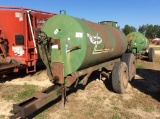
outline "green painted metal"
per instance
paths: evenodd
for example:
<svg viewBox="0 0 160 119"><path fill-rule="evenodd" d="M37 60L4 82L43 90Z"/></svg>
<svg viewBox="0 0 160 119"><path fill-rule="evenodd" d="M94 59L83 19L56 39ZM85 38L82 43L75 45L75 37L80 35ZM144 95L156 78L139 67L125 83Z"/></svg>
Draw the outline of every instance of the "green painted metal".
<svg viewBox="0 0 160 119"><path fill-rule="evenodd" d="M47 35L47 36L52 38L55 39L60 39L60 43L61 47L59 50L58 45L53 45L48 48L48 47L45 41L44 44L46 47L48 53L48 57L51 57L50 62L50 63L55 62L60 62L64 63L64 75L65 77L70 74L74 72L105 62L121 56L123 54L124 54L127 48L127 39L126 37L119 29L108 26L95 23L83 19L75 18L70 16L64 15L60 14L62 15L57 15L53 17L52 17L46 21L42 29ZM43 60L43 55L41 50L41 46L39 46L40 55Z"/></svg>
<svg viewBox="0 0 160 119"><path fill-rule="evenodd" d="M142 34L138 32L131 32L131 33L127 35L127 39L129 44L128 47L128 51L133 53L136 54L141 53L141 52L146 50L147 48L148 50L149 44L149 40Z"/></svg>

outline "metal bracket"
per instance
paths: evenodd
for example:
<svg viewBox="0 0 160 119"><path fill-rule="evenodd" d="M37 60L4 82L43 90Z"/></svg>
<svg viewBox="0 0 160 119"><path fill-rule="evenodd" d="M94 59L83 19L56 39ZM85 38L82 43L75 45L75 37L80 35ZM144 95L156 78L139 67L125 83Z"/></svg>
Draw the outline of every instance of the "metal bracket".
<svg viewBox="0 0 160 119"><path fill-rule="evenodd" d="M60 62L52 62L52 65L51 70L53 75L53 79L56 83L63 84L64 84L64 64Z"/></svg>
<svg viewBox="0 0 160 119"><path fill-rule="evenodd" d="M61 95L59 94L63 94L65 96L66 94L64 89L65 89L64 85L58 86L59 85L54 85L41 92L39 92L35 94L26 100L23 101L17 104L14 104L13 107L13 111L12 109L11 113L15 114L9 118L11 118L15 119L19 117L24 118L26 118L34 112L41 108L50 102L56 99Z"/></svg>

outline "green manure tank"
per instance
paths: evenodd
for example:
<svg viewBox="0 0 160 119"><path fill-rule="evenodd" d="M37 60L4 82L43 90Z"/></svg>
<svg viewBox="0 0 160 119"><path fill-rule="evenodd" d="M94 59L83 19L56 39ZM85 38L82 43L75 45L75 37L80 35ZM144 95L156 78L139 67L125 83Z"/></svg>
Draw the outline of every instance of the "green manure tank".
<svg viewBox="0 0 160 119"><path fill-rule="evenodd" d="M59 39L60 41L60 47L58 47L58 44L53 44L51 47L50 54L48 54L51 58L51 62L63 62L64 64L64 76L66 76L78 70L80 70L94 65L108 61L115 58L120 57L124 54L127 48L127 41L126 37L119 29L115 28L105 25L103 25L91 22L84 19L81 19L65 15L57 15L47 20L42 29L42 31L46 33L47 36L55 39ZM43 60L43 55L41 51L40 54Z"/></svg>
<svg viewBox="0 0 160 119"><path fill-rule="evenodd" d="M128 49L129 51L134 53L135 54L140 53L148 49L149 45L149 42L147 38L142 34L138 32L131 32L131 33L127 35L127 39L129 44Z"/></svg>
<svg viewBox="0 0 160 119"><path fill-rule="evenodd" d="M53 85L44 90L33 95L29 98L24 100L17 104L13 104L13 111L11 111L15 114L11 117L15 118L18 117L27 118L37 110L40 109L50 102L61 96L62 102L62 108L64 108L66 101L67 92L71 89L76 88L78 84L85 86L90 78L91 73L97 70L95 77L97 80L97 75L105 84L106 80L111 79L112 85L113 90L117 93L124 93L126 90L129 82L135 77L136 71L136 63L134 54L130 53L125 53L127 49L128 42L126 37L122 31L117 28L116 22L110 21L104 21L97 24L86 20L60 14L50 18L45 22L41 29L36 29L36 37L41 58L45 65L47 70L47 74L50 80ZM92 76L91 82L94 78Z"/></svg>
<svg viewBox="0 0 160 119"><path fill-rule="evenodd" d="M138 32L131 32L131 33L127 35L128 45L127 51L132 53L136 55L138 59L139 57L141 60L142 56L147 56L148 54L148 60L152 62L153 62L154 58L154 50L153 48L149 48L149 40L145 37L146 36Z"/></svg>

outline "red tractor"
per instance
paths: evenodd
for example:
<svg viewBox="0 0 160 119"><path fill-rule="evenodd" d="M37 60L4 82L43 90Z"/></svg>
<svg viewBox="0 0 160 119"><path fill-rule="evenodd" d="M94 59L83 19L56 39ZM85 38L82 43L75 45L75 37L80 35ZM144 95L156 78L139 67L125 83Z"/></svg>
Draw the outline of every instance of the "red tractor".
<svg viewBox="0 0 160 119"><path fill-rule="evenodd" d="M39 56L35 38L36 36L35 29L40 29L46 20L56 14L48 12L47 12L30 9L18 7L16 7L0 6L0 58L0 74L3 74L11 72L17 72L21 69L25 68L27 73L36 71L36 63L39 58ZM30 70L29 67L33 67ZM3 58L3 63L2 61Z"/></svg>

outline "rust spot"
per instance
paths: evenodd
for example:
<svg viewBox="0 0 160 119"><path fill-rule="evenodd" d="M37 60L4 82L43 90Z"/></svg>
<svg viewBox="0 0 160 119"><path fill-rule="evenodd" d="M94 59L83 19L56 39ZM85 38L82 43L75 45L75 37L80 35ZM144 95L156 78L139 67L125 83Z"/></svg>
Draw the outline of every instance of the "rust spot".
<svg viewBox="0 0 160 119"><path fill-rule="evenodd" d="M64 64L59 62L52 62L52 71L53 77L56 82L57 83L64 84Z"/></svg>

